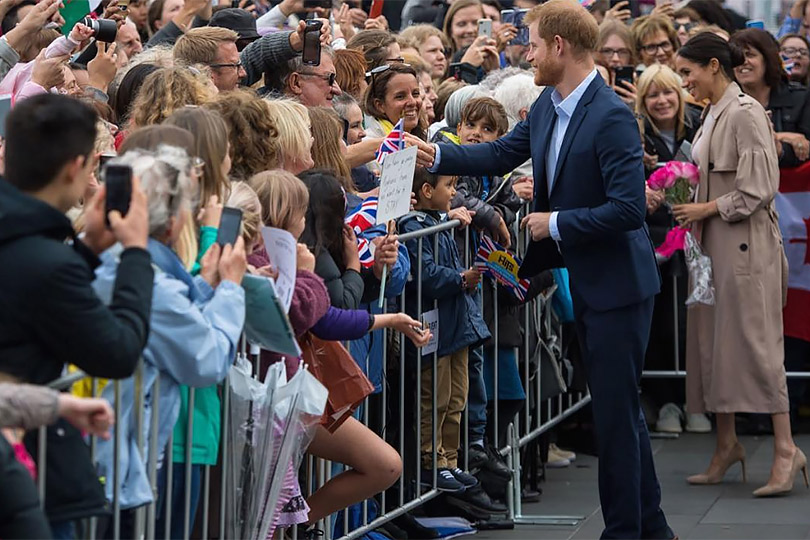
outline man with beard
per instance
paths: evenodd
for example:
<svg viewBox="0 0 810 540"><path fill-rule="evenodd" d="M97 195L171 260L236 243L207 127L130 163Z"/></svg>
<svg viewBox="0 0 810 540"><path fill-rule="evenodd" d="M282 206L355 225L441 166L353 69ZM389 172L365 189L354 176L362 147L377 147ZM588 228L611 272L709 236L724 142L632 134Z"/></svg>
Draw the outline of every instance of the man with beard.
<svg viewBox="0 0 810 540"><path fill-rule="evenodd" d="M644 173L637 126L632 114L596 72L592 57L599 35L595 20L574 0L552 0L529 11L524 20L530 27L529 60L535 68L535 84L548 87L534 104L527 118L502 140L472 146L438 145L432 171L445 175L506 174L532 157L535 184L533 212L524 217L520 226L529 230L532 239L520 271L521 277L531 277L549 268L566 266L569 270L578 337L582 348L592 400L599 459L599 490L605 524L602 538L672 539L674 535L660 507L661 497L646 424L639 402L639 383L649 334L654 298L661 286L649 235L644 224L645 210Z"/></svg>

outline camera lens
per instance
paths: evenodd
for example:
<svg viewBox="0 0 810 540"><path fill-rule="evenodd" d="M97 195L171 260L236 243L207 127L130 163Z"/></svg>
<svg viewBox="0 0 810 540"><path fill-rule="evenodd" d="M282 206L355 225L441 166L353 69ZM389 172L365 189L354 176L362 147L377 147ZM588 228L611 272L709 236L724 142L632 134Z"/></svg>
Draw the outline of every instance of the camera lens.
<svg viewBox="0 0 810 540"><path fill-rule="evenodd" d="M80 22L90 28L93 32L93 37L98 41L109 43L114 42L117 34L117 25L115 21L110 19L93 19L90 17L86 17Z"/></svg>

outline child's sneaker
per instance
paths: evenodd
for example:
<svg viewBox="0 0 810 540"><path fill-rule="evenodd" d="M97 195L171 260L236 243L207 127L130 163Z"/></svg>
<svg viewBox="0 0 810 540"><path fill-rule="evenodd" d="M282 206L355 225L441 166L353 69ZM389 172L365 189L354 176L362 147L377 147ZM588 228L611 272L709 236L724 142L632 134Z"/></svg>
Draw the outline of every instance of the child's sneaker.
<svg viewBox="0 0 810 540"><path fill-rule="evenodd" d="M461 470L461 469L457 467L455 468L449 469L454 478L462 484L467 488L473 487L478 485L478 479L474 476Z"/></svg>

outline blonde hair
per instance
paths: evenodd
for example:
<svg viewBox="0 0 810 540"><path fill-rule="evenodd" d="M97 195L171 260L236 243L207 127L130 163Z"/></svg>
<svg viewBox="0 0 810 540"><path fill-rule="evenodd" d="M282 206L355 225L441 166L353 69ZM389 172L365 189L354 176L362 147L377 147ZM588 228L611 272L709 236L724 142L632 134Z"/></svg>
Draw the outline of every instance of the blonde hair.
<svg viewBox="0 0 810 540"><path fill-rule="evenodd" d="M683 137L686 131L685 122L685 99L682 92L681 81L677 74L667 66L659 64L653 64L644 70L637 82L637 95L635 111L639 119L640 128L643 136L644 132L645 118L649 119L654 131L658 133L658 128L652 120L646 106L645 99L652 85L656 85L660 89L673 89L678 95L679 101L676 119L676 137Z"/></svg>
<svg viewBox="0 0 810 540"><path fill-rule="evenodd" d="M289 159L295 161L307 161L310 156L312 141L311 121L306 106L292 99L280 98L266 100L270 115L274 119L278 134L277 145L279 166L284 167L284 160Z"/></svg>
<svg viewBox="0 0 810 540"><path fill-rule="evenodd" d="M194 74L190 70L178 68L163 68L148 75L133 102L131 116L135 126L141 127L160 123L178 109L190 105L201 105L211 100L216 94L210 83L210 79L199 74Z"/></svg>
<svg viewBox="0 0 810 540"><path fill-rule="evenodd" d="M524 18L524 23L527 27L536 22L538 23L538 34L546 43L550 43L555 36L559 36L571 44L575 56L582 56L586 54L591 54L595 51L599 36L599 29L595 19L580 4L573 0L550 0L544 4L534 7Z"/></svg>
<svg viewBox="0 0 810 540"><path fill-rule="evenodd" d="M305 184L294 175L281 169L269 170L250 177L249 183L258 197L262 211L262 222L267 226L287 230L291 229L295 219L306 215L309 204L309 192Z"/></svg>
<svg viewBox="0 0 810 540"><path fill-rule="evenodd" d="M417 77L422 74L425 73L432 77L432 67L425 61L419 56L414 55L409 53L403 53L402 57L407 65L408 64L417 72Z"/></svg>
<svg viewBox="0 0 810 540"><path fill-rule="evenodd" d="M175 61L184 65L191 65L198 64L209 65L215 62L220 45L224 43L236 43L238 36L236 32L227 28L207 26L191 29L178 39L173 50L173 56Z"/></svg>
<svg viewBox="0 0 810 540"><path fill-rule="evenodd" d="M730 37L730 33L719 26L714 24L707 25L698 25L692 28L688 33L689 39L701 33L712 33L721 37L727 41L729 41Z"/></svg>
<svg viewBox="0 0 810 540"><path fill-rule="evenodd" d="M425 41L431 37L437 37L441 40L442 44L445 49L450 49L451 47L448 37L440 30L434 26L429 24L418 24L404 29L400 34L400 36L416 44L417 49L423 45Z"/></svg>
<svg viewBox="0 0 810 540"><path fill-rule="evenodd" d="M248 250L261 240L262 212L262 205L256 193L249 184L243 181L239 181L231 183L230 195L227 200L226 205L230 207L239 208L242 212L242 217L240 233Z"/></svg>
<svg viewBox="0 0 810 540"><path fill-rule="evenodd" d="M254 92L247 90L236 90L219 96L205 107L220 113L229 128L230 154L232 161L232 176L245 180L257 172L279 167L278 146L279 131L267 101L257 96Z"/></svg>
<svg viewBox="0 0 810 540"><path fill-rule="evenodd" d="M314 168L326 169L337 177L346 192L356 193L356 189L351 178L351 171L341 152L341 143L343 136L343 123L337 113L332 108L320 107L310 107L308 111L312 125L316 125L319 129L313 130L314 142L312 146L312 156L314 163Z"/></svg>

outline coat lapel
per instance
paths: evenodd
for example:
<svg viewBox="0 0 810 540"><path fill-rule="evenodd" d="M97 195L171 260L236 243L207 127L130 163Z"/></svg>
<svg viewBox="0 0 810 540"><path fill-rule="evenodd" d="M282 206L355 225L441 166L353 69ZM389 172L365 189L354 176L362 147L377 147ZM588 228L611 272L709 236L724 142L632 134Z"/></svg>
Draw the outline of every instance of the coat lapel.
<svg viewBox="0 0 810 540"><path fill-rule="evenodd" d="M542 156L539 158L533 158L536 179L535 184L535 195L534 199L537 207L536 210L545 210L548 206L548 171L546 171L546 164L545 155L547 154L551 138L552 131L556 121L556 116L553 115L553 106L551 102L549 92L549 96L540 96L544 101L538 109L537 117L539 122L542 127L538 130L539 137L535 146L539 151L533 152L533 156ZM545 201L545 205L540 203Z"/></svg>
<svg viewBox="0 0 810 540"><path fill-rule="evenodd" d="M599 88L604 85L600 76L597 76L590 84L585 92L580 99L567 127L561 148L556 163L556 169L553 174L552 194L558 185L558 177L576 134L584 119L589 105Z"/></svg>

